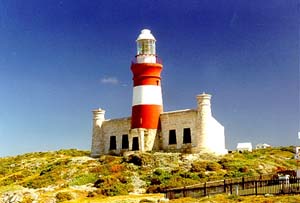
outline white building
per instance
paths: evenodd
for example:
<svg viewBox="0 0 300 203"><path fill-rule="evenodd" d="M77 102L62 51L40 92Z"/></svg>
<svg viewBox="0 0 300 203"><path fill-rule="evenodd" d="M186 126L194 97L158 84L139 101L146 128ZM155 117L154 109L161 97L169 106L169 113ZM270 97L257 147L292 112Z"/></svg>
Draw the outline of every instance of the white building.
<svg viewBox="0 0 300 203"><path fill-rule="evenodd" d="M271 145L264 143L260 143L256 145L256 149L264 149L272 147L271 146Z"/></svg>
<svg viewBox="0 0 300 203"><path fill-rule="evenodd" d="M227 153L225 145L224 127L213 117L211 109L211 95L204 93L196 96L197 105L196 109L177 110L168 112L163 112L161 88L160 73L162 69L162 65L160 61L156 60L155 39L150 30L144 29L137 39L137 52L136 59L131 65L131 69L133 73L133 95L132 116L124 118L110 119L105 119L105 110L101 109L97 109L93 111L93 131L91 155L95 157L105 154L122 154L128 151L158 151L173 152L196 153L206 153L223 154Z"/></svg>
<svg viewBox="0 0 300 203"><path fill-rule="evenodd" d="M130 129L131 117L115 119L105 119L105 111L102 109L93 110L94 115L92 145L92 156L97 157L104 154L122 154L127 151L159 151L172 152L195 153L211 153L219 155L226 154L224 128L213 116L211 110L211 102L210 104L211 95L205 94L197 95L197 109L189 109L166 112L161 113L160 120L161 129L158 130L156 135L152 137L147 134L144 134L144 141L141 142L142 138L132 134ZM154 144L152 148L146 147L152 138Z"/></svg>
<svg viewBox="0 0 300 203"><path fill-rule="evenodd" d="M238 152L242 152L247 151L252 152L252 144L250 142L247 142L243 143L238 143L237 146L237 150Z"/></svg>

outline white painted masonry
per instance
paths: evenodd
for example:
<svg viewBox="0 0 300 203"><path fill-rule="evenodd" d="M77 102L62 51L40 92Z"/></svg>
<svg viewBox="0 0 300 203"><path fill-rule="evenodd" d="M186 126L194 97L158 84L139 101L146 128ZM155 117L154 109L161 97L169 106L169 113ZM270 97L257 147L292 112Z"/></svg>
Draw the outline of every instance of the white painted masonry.
<svg viewBox="0 0 300 203"><path fill-rule="evenodd" d="M160 116L161 130L151 129L136 129L130 130L131 117L118 119L105 120L104 115L105 111L101 109L94 110L94 121L92 145L92 151L91 155L94 157L104 154L122 154L133 149L133 137L139 138L139 151L160 151L173 152L196 153L211 153L219 155L226 154L224 128L212 115L210 99L212 95L206 94L197 95L197 109L189 109L167 112L163 112ZM122 148L122 135L128 135L129 146L126 150ZM116 136L116 149L110 150L110 136ZM175 130L176 138L176 144L170 144L170 131ZM190 142L184 143L184 129L190 129L186 131L190 132Z"/></svg>
<svg viewBox="0 0 300 203"><path fill-rule="evenodd" d="M156 63L156 56L152 55L139 55L136 57L137 63Z"/></svg>
<svg viewBox="0 0 300 203"><path fill-rule="evenodd" d="M162 105L162 95L161 86L149 85L143 85L139 86L135 86L133 89L133 97L132 106L137 105L143 104L147 104Z"/></svg>

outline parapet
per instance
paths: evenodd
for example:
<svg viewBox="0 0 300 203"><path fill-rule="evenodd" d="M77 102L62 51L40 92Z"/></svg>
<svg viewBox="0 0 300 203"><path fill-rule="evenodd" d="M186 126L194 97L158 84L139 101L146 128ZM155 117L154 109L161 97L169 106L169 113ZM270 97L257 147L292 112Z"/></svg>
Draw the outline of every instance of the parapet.
<svg viewBox="0 0 300 203"><path fill-rule="evenodd" d="M94 120L105 120L105 110L104 110L100 108L98 109L96 109L91 112L93 112L93 116Z"/></svg>
<svg viewBox="0 0 300 203"><path fill-rule="evenodd" d="M209 115L211 115L211 103L210 101L212 96L209 94L203 93L199 95L197 95L196 99L197 97L197 108L198 112L201 112L206 114L206 116Z"/></svg>

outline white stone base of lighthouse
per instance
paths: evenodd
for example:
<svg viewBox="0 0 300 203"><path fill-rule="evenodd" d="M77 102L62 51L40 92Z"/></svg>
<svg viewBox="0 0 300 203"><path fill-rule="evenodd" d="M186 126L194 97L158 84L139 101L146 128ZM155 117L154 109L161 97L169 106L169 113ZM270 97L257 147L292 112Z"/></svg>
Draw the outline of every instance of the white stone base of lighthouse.
<svg viewBox="0 0 300 203"><path fill-rule="evenodd" d="M155 141L157 132L157 129L152 129L138 128L134 128L136 129L131 129L129 134L131 138L137 137L139 141L139 151L145 152L146 151L152 151L154 146ZM133 143L129 143L130 146L133 146ZM131 140L133 140L132 138Z"/></svg>

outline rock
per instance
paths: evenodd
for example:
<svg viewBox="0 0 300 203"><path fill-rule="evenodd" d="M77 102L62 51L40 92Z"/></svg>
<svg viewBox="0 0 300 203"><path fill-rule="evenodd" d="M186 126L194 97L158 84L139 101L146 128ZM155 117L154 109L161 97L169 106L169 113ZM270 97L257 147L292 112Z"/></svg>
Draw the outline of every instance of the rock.
<svg viewBox="0 0 300 203"><path fill-rule="evenodd" d="M73 163L82 164L88 161L94 160L92 161L96 160L96 159L86 156L82 156L80 157L72 157L71 160Z"/></svg>
<svg viewBox="0 0 300 203"><path fill-rule="evenodd" d="M131 193L136 194L142 194L146 192L145 188L144 187L146 186L146 182L140 179L137 173L135 173L131 178L133 186L134 186L133 192Z"/></svg>
<svg viewBox="0 0 300 203"><path fill-rule="evenodd" d="M92 184L86 184L88 185L73 186L69 187L72 189L82 191L92 192L97 190L97 188L92 186L94 185Z"/></svg>
<svg viewBox="0 0 300 203"><path fill-rule="evenodd" d="M3 194L1 200L2 198L2 202L5 203L20 203L22 201L23 197L22 193L18 191L16 192L8 192Z"/></svg>

